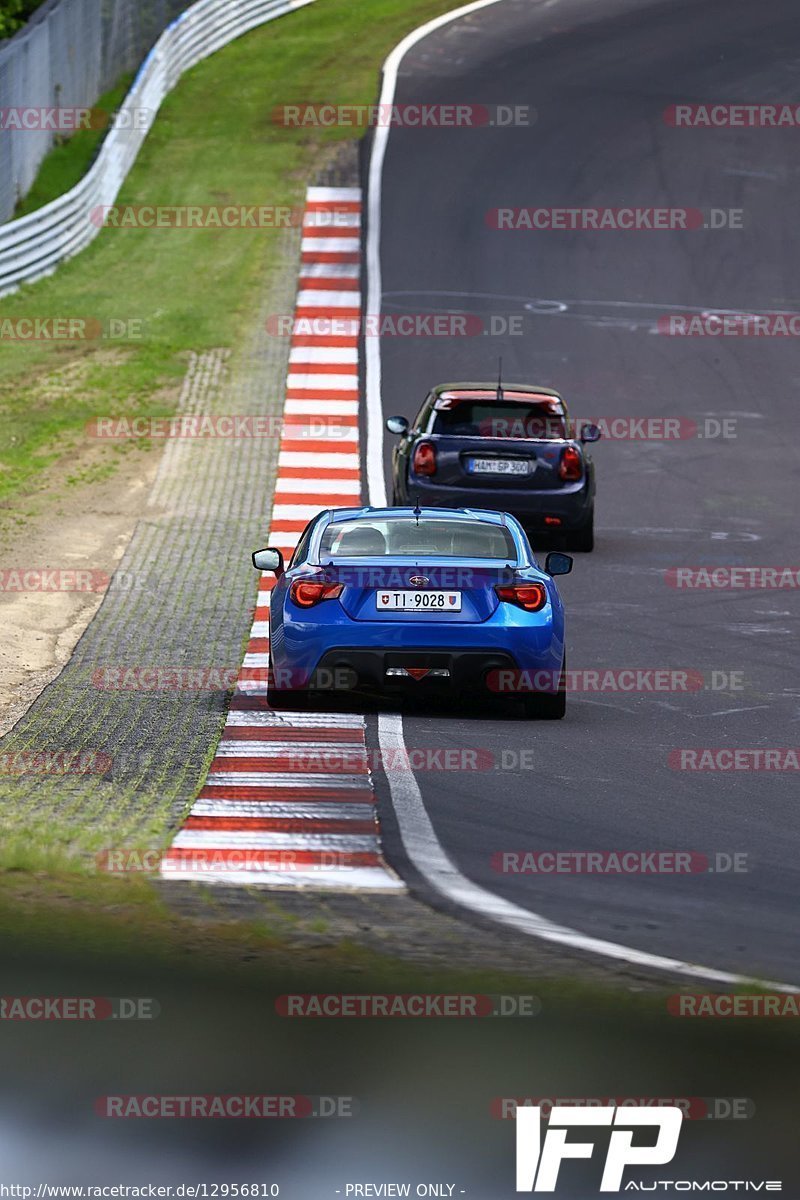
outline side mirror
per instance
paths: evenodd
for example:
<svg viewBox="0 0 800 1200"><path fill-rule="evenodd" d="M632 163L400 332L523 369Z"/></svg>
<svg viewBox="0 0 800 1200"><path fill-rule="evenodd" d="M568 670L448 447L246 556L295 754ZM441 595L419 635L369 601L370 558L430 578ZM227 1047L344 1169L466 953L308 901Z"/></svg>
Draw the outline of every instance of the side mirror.
<svg viewBox="0 0 800 1200"><path fill-rule="evenodd" d="M282 552L274 548L266 548L253 553L252 558L253 565L257 570L273 572L279 577L283 575L284 571L284 562Z"/></svg>
<svg viewBox="0 0 800 1200"><path fill-rule="evenodd" d="M409 422L405 417L399 416L389 416L386 421L386 427L389 432L395 435L400 436L406 434L409 428Z"/></svg>
<svg viewBox="0 0 800 1200"><path fill-rule="evenodd" d="M580 441L584 443L593 442L600 440L602 433L598 426L590 423L582 426L580 432Z"/></svg>
<svg viewBox="0 0 800 1200"><path fill-rule="evenodd" d="M573 564L573 558L569 555L558 552L549 552L545 561L545 572L551 576L564 575L571 572Z"/></svg>

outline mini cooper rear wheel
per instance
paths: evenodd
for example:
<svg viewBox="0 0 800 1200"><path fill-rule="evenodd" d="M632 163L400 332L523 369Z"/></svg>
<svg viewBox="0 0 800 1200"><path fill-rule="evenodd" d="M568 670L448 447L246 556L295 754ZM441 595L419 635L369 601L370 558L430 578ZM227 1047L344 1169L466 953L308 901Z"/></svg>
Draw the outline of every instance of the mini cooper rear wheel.
<svg viewBox="0 0 800 1200"><path fill-rule="evenodd" d="M574 550L580 552L591 552L594 548L594 511L592 510L589 518L585 525L570 535L567 540L568 549Z"/></svg>

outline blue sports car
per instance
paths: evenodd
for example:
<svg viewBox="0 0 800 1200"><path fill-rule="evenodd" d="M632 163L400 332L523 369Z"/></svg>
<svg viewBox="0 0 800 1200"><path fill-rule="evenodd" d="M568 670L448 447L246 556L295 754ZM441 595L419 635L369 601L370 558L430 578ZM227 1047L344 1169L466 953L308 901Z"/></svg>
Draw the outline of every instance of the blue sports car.
<svg viewBox="0 0 800 1200"><path fill-rule="evenodd" d="M444 691L521 696L530 714L558 720L565 714L565 662L563 606L553 576L571 571L572 560L567 554L549 553L542 571L519 522L509 514L476 509L366 508L323 510L306 527L287 568L278 549L269 548L253 553L254 567L278 576L271 597L269 702L291 708L314 690L358 688L389 694L411 689L418 692Z"/></svg>

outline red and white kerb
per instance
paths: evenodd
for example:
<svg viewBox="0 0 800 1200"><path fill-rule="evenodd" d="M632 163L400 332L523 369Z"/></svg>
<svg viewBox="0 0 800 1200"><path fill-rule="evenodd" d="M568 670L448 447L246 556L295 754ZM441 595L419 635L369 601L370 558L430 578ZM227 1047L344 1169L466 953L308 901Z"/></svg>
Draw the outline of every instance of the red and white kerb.
<svg viewBox="0 0 800 1200"><path fill-rule="evenodd" d="M254 624L223 733L204 785L186 821L163 859L164 878L293 888L402 890L402 882L388 869L381 856L374 795L367 759L364 717L354 714L273 711L266 701L270 596L275 577L265 573L260 580ZM360 505L358 326L361 315L360 272L361 189L309 187L302 230L302 260L287 381L283 430L268 543L289 558L305 525L321 508ZM345 770L331 772L331 748L347 751L340 756ZM293 770L293 760L319 761L319 770Z"/></svg>

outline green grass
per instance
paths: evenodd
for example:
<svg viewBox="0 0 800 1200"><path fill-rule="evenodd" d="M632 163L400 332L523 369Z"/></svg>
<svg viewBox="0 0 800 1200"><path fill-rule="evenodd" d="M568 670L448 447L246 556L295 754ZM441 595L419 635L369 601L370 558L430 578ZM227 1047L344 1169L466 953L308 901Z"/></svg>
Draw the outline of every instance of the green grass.
<svg viewBox="0 0 800 1200"><path fill-rule="evenodd" d="M24 216L48 203L76 185L92 164L98 149L107 132L107 128L81 130L67 138L61 138L43 161L31 190L16 206L15 219ZM134 78L131 73L119 80L115 87L100 97L92 107L110 115L119 108Z"/></svg>
<svg viewBox="0 0 800 1200"><path fill-rule="evenodd" d="M44 0L0 0L0 39L9 38L25 25L27 20L41 4Z"/></svg>
<svg viewBox="0 0 800 1200"><path fill-rule="evenodd" d="M105 229L87 249L48 278L0 301L0 321L22 317L83 317L143 321L144 337L89 342L3 341L0 357L0 499L7 501L32 484L43 469L74 453L81 443L85 423L96 415L170 415L189 351L219 346L237 348L254 318L259 287L276 267L280 230ZM166 100L119 197L118 204L236 204L298 205L326 147L353 136L353 129L297 130L275 125L271 113L280 104L302 102L371 103L376 97L380 64L392 46L421 21L453 6L448 0L321 0L316 4L253 31L190 71ZM62 147L58 165L46 168L66 178L86 147L74 138ZM49 194L50 184L42 178L40 195Z"/></svg>

